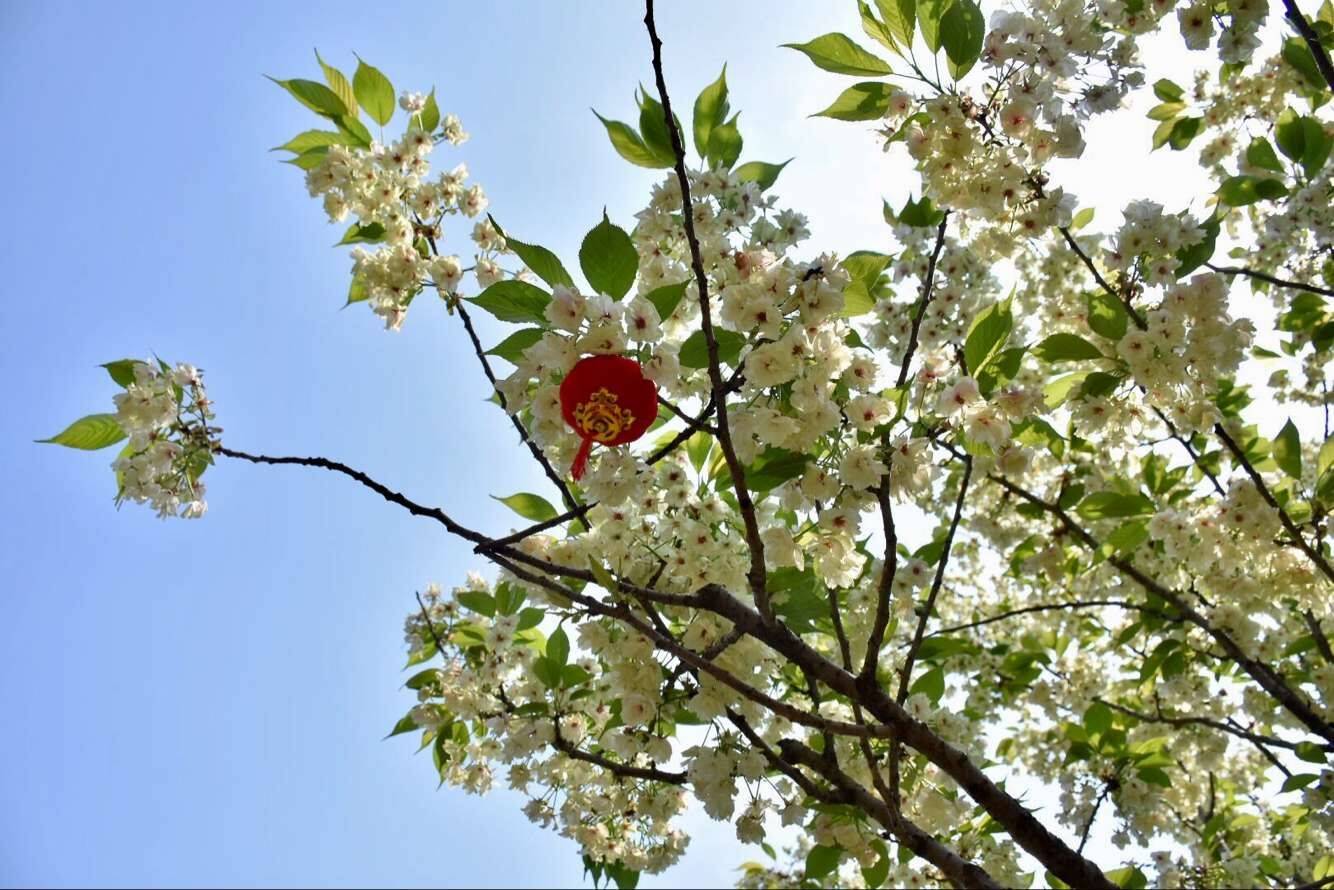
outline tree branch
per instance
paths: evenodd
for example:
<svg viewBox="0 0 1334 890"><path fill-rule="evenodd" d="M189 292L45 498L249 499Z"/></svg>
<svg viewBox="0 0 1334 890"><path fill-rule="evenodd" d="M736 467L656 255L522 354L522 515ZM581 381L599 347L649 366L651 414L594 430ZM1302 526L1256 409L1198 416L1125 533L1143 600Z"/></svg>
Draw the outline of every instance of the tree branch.
<svg viewBox="0 0 1334 890"><path fill-rule="evenodd" d="M1305 283L1287 280L1256 270L1244 267L1235 267L1219 266L1206 262L1204 265L1213 271L1233 276L1241 275L1253 278L1281 287L1300 290L1323 295L1334 297L1334 289L1328 289Z"/></svg>
<svg viewBox="0 0 1334 890"><path fill-rule="evenodd" d="M774 620L768 593L763 544L743 466L737 457L731 436L719 355L719 349L712 322L708 284L699 242L695 232L689 180L685 164L686 154L666 86L661 53L662 43L656 31L653 0L646 0L645 22L652 47L652 66L674 155L674 166L682 196L683 224L697 286L701 313L701 327L707 347L709 377L716 406L717 438L727 463L744 526L750 558L750 567L747 577L761 615L770 623Z"/></svg>
<svg viewBox="0 0 1334 890"><path fill-rule="evenodd" d="M1334 92L1334 64L1310 24L1298 8L1293 0L1283 0L1286 16L1306 43L1315 60L1316 65L1330 89Z"/></svg>

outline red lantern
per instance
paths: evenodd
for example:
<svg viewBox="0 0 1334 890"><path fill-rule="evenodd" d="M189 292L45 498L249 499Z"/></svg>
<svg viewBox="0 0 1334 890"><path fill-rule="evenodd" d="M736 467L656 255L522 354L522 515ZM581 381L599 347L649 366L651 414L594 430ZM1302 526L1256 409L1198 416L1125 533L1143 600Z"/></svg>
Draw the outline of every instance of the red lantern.
<svg viewBox="0 0 1334 890"><path fill-rule="evenodd" d="M572 477L577 480L583 476L591 448L594 442L609 446L625 444L641 437L657 417L657 386L644 376L640 365L632 359L609 355L596 355L581 359L565 378L560 387L560 397L564 419L583 440L572 465Z"/></svg>

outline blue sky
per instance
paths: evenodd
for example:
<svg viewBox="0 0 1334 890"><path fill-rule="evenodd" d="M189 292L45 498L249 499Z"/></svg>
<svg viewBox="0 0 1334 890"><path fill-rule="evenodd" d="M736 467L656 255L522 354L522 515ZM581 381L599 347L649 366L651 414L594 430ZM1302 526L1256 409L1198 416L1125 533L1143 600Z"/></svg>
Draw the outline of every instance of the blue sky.
<svg viewBox="0 0 1334 890"><path fill-rule="evenodd" d="M346 481L313 471L222 463L208 473L210 512L204 521L160 523L142 508L113 509L110 452L87 454L31 444L82 414L108 410L114 389L97 364L152 352L203 367L229 446L258 452L334 456L484 529L508 530L515 517L487 496L548 489L493 406L460 327L431 301L414 309L402 334L385 334L365 309L340 312L349 265L297 172L268 152L314 120L261 75L319 77L312 48L350 72L354 49L405 89L436 89L443 110L459 114L473 138L455 154L488 190L494 215L509 231L571 259L603 208L627 228L655 176L616 159L590 109L632 120L635 84L652 82L641 10L635 3L383 4L77 4L12 0L0 6L0 94L13 135L1 143L8 230L0 245L7 305L0 373L8 386L0 446L6 513L0 568L9 583L1 631L0 884L570 885L581 879L575 847L528 824L507 792L480 799L436 787L430 763L408 740L381 738L413 700L402 684L401 625L415 590L434 579L449 587L478 564L466 547ZM865 126L806 119L848 84L779 46L835 29L857 35L854 4L670 2L659 11L669 83L683 111L725 62L746 145L742 160L796 160L778 181L782 202L812 215L810 251L887 248L879 196L901 203L916 176L887 164ZM644 885L729 884L741 858L728 826L710 826L676 870ZM501 327L483 322L485 340L499 341ZM1126 180L1110 175L1101 187L1124 191Z"/></svg>
<svg viewBox="0 0 1334 890"><path fill-rule="evenodd" d="M401 335L384 333L367 310L340 311L349 265L297 172L266 150L314 124L311 116L260 75L319 77L312 48L350 72L355 50L407 89L437 88L443 110L459 113L473 139L456 152L491 195L491 210L508 230L572 257L603 208L627 226L655 175L619 161L589 109L633 120L633 89L651 78L641 10L634 4L350 4L78 4L13 0L0 7L0 92L13 135L0 144L9 232L1 242L7 304L0 368L9 392L0 422L0 467L8 505L0 567L9 584L1 629L0 884L570 885L581 878L575 847L528 824L507 792L481 799L436 786L429 761L408 739L381 740L413 700L402 684L401 621L428 580L450 585L478 564L466 547L344 480L311 471L220 464L208 473L210 513L202 522L159 522L144 508L114 509L110 451L90 454L31 444L85 413L108 410L114 387L98 363L153 352L203 367L229 446L260 452L334 456L485 528L507 530L515 518L487 495L547 489L488 395L459 325L430 302L415 309ZM669 76L684 109L726 60L750 160L798 159L783 176L813 194L826 189L816 162L837 141L879 176L877 149L855 128L805 120L840 88L780 44L849 25L847 14L827 23L802 4L736 6L715 29L716 5L669 2L660 13ZM720 825L666 882L728 883L742 855ZM882 239L876 199L846 213Z"/></svg>

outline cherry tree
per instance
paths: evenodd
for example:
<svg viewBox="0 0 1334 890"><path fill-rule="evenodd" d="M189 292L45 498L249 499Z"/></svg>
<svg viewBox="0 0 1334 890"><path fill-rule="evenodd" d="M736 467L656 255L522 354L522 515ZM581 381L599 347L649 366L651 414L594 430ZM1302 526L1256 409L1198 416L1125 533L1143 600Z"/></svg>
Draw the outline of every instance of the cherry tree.
<svg viewBox="0 0 1334 890"><path fill-rule="evenodd" d="M1326 538L1334 491L1327 369L1334 343L1334 216L1331 178L1334 6L1306 15L1290 0L1275 15L1258 0L1034 0L985 14L973 0L858 0L864 39L833 32L792 46L822 70L856 78L820 115L870 125L893 176L917 176L916 195L865 238L880 251L811 244L806 218L779 199L781 164L748 159L724 72L685 107L673 98L650 0L644 48L653 86L636 93L637 122L598 117L618 155L659 175L633 224L601 219L581 241L577 278L555 253L505 230L465 165L467 133L431 92L396 92L387 75L361 60L351 78L317 57L321 78L275 81L322 122L282 146L352 253L347 304L364 304L390 330L425 321L462 326L496 401L552 488L503 498L526 524L503 532L469 526L462 505L430 506L330 457L265 456L224 443L199 371L157 359L109 361L116 410L80 419L48 442L89 450L117 445L118 500L146 504L164 517L204 515L204 474L218 458L309 468L345 477L463 541L490 572L405 593L412 707L394 729L430 749L439 780L482 794L500 780L526 796L525 815L574 842L594 880L625 887L678 861L689 841L677 824L690 799L767 857L743 869L750 886L1321 886L1334 884L1333 556ZM1216 187L1185 208L1164 207L1128 184L1120 219L1098 228L1073 179L1090 120L1125 114L1131 94L1152 90L1155 150L1193 153ZM1153 36L1178 40L1200 69L1188 85L1157 77L1141 43ZM484 344L472 320L480 312L517 327L498 344ZM1096 822L1110 835L1096 855L1088 842Z"/></svg>

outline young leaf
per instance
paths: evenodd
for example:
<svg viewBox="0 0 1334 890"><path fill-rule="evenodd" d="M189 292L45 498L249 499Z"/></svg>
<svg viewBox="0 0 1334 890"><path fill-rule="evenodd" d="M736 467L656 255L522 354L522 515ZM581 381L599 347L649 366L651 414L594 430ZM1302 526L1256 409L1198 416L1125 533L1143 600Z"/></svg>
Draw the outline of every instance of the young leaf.
<svg viewBox="0 0 1334 890"><path fill-rule="evenodd" d="M688 286L689 281L683 281L675 284L664 285L649 292L646 297L654 306L661 319L665 320L673 314L683 297Z"/></svg>
<svg viewBox="0 0 1334 890"><path fill-rule="evenodd" d="M622 299L633 283L638 269L638 254L630 237L625 231L610 222L604 210L604 220L587 233L580 247L579 256L581 268L590 285L598 292L606 294L616 300Z"/></svg>
<svg viewBox="0 0 1334 890"><path fill-rule="evenodd" d="M1288 476L1300 480L1302 472L1302 460L1300 434L1290 418L1273 441L1272 454L1277 464Z"/></svg>
<svg viewBox="0 0 1334 890"><path fill-rule="evenodd" d="M101 365L108 373L115 383L123 387L127 387L135 381L135 366L142 363L140 360L130 359L122 359Z"/></svg>
<svg viewBox="0 0 1334 890"><path fill-rule="evenodd" d="M830 72L858 76L878 76L890 74L892 70L887 63L862 48L842 33L832 32L816 38L804 44L783 44L784 47L795 49L805 54L817 67Z"/></svg>
<svg viewBox="0 0 1334 890"><path fill-rule="evenodd" d="M294 137L286 143L270 150L274 151L285 150L299 155L313 148L347 143L348 137L342 133L318 130L308 130Z"/></svg>
<svg viewBox="0 0 1334 890"><path fill-rule="evenodd" d="M942 45L941 21L954 0L921 0L917 6L917 12L918 26L921 32L925 43L932 53L938 52Z"/></svg>
<svg viewBox="0 0 1334 890"><path fill-rule="evenodd" d="M729 109L727 85L725 80L726 64L717 79L702 90L695 101L693 113L693 134L697 151L702 157L707 155L711 131L726 120Z"/></svg>
<svg viewBox="0 0 1334 890"><path fill-rule="evenodd" d="M663 106L645 91L641 87L639 100L640 110L640 135L646 147L669 166L674 163L675 155L671 142L671 138Z"/></svg>
<svg viewBox="0 0 1334 890"><path fill-rule="evenodd" d="M503 498L491 496L495 499L509 507L521 516L534 522L541 522L554 518L559 515L556 510L547 500L536 494L522 492Z"/></svg>
<svg viewBox="0 0 1334 890"><path fill-rule="evenodd" d="M535 286L516 279L501 280L493 284L475 298L464 298L490 313L499 320L519 323L532 322L541 325L547 325L544 310L551 296Z"/></svg>
<svg viewBox="0 0 1334 890"><path fill-rule="evenodd" d="M1084 519L1121 518L1151 514L1154 509L1153 502L1141 494L1126 494L1110 491L1103 491L1090 494L1083 499L1076 508L1076 512Z"/></svg>
<svg viewBox="0 0 1334 890"><path fill-rule="evenodd" d="M330 88L342 101L348 115L356 119L359 115L359 108L352 85L339 69L325 63L316 49L317 60L324 74L326 82Z"/></svg>
<svg viewBox="0 0 1334 890"><path fill-rule="evenodd" d="M951 70L956 80L962 78L972 67L980 56L986 25L980 9L973 0L956 0L944 13L940 21L940 38L948 59L952 63Z"/></svg>
<svg viewBox="0 0 1334 890"><path fill-rule="evenodd" d="M830 106L812 116L821 116L844 121L857 121L878 120L884 117L894 90L890 84L874 81L864 81L853 85L842 92Z"/></svg>
<svg viewBox="0 0 1334 890"><path fill-rule="evenodd" d="M113 444L127 437L113 414L92 414L84 417L74 422L57 435L50 438L36 441L43 444L56 444L83 450L97 450Z"/></svg>
<svg viewBox="0 0 1334 890"><path fill-rule="evenodd" d="M772 186L779 174L791 160L791 159L780 164L774 164L757 161L748 162L736 168L734 172L738 182L755 181L761 190L766 190Z"/></svg>
<svg viewBox="0 0 1334 890"><path fill-rule="evenodd" d="M635 165L652 169L660 169L672 166L670 162L658 157L644 142L636 130L623 122L607 120L595 111L595 115L601 121L614 148L621 157Z"/></svg>
<svg viewBox="0 0 1334 890"><path fill-rule="evenodd" d="M695 369L708 367L707 345L703 330L698 330L685 340L679 351L679 361L683 367ZM734 365L746 340L742 335L716 326L713 330L718 347L719 362Z"/></svg>
<svg viewBox="0 0 1334 890"><path fill-rule="evenodd" d="M540 328L524 328L512 334L496 346L487 351L486 355L495 355L517 365L522 359L523 352L541 339L544 333Z"/></svg>
<svg viewBox="0 0 1334 890"><path fill-rule="evenodd" d="M341 99L334 92L324 85L314 81L300 79L280 80L270 77L269 79L286 90L303 105L319 114L330 118L346 114L348 110Z"/></svg>
<svg viewBox="0 0 1334 890"><path fill-rule="evenodd" d="M992 305L978 315L974 321L965 340L964 353L966 365L970 373L975 373L984 365L987 360L1003 346L1013 327L1013 322L1009 300Z"/></svg>
<svg viewBox="0 0 1334 890"><path fill-rule="evenodd" d="M359 63L353 78L353 87L356 100L372 119L382 126L387 124L393 115L396 102L392 83L381 71L359 59Z"/></svg>
<svg viewBox="0 0 1334 890"><path fill-rule="evenodd" d="M493 226L506 240L506 244L530 270L551 286L562 285L569 287L575 286L573 280L556 255L546 248L518 240L503 230L493 217L488 216Z"/></svg>
<svg viewBox="0 0 1334 890"><path fill-rule="evenodd" d="M1041 360L1050 363L1065 361L1082 361L1103 358L1103 354L1097 347L1075 334L1057 333L1048 337L1032 348L1032 353Z"/></svg>
<svg viewBox="0 0 1334 890"><path fill-rule="evenodd" d="M730 169L741 153L743 140L737 126L738 113L725 123L714 127L711 131L707 159L712 167Z"/></svg>
<svg viewBox="0 0 1334 890"><path fill-rule="evenodd" d="M568 661L570 650L570 645L568 637L562 627L558 627L547 640L546 645L545 657L558 666L563 667Z"/></svg>
<svg viewBox="0 0 1334 890"><path fill-rule="evenodd" d="M1130 318L1121 302L1103 291L1097 291L1088 294L1088 308L1087 321L1090 328L1096 333L1111 340L1118 341L1125 335Z"/></svg>
<svg viewBox="0 0 1334 890"><path fill-rule="evenodd" d="M885 29L906 49L911 49L914 35L917 0L876 0L876 6L884 23Z"/></svg>

